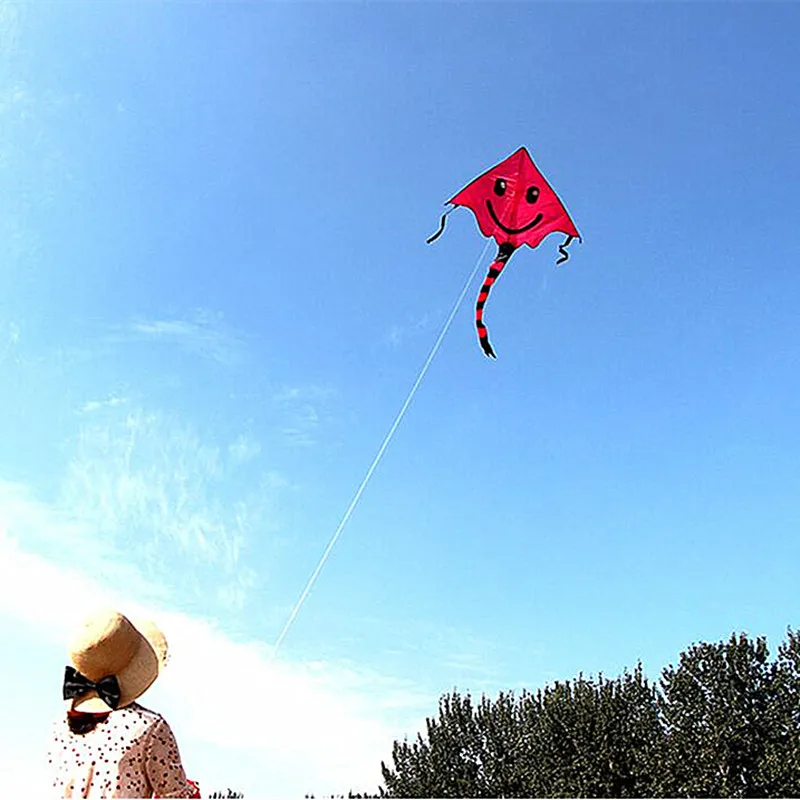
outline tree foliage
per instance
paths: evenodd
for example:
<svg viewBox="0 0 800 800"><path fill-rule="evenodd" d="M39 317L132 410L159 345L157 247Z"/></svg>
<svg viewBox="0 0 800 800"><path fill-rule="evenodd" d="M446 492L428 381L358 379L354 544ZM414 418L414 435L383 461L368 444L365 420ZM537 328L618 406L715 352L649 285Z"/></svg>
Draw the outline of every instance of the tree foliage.
<svg viewBox="0 0 800 800"><path fill-rule="evenodd" d="M387 797L757 797L800 796L800 635L791 631L772 662L764 639L733 635L728 642L695 645L681 655L677 665L666 667L658 684L649 683L640 666L613 679L579 677L532 692L502 693L494 701L484 696L476 704L470 695L456 692L441 697L437 717L427 719L425 735L393 744L392 767L381 763Z"/></svg>

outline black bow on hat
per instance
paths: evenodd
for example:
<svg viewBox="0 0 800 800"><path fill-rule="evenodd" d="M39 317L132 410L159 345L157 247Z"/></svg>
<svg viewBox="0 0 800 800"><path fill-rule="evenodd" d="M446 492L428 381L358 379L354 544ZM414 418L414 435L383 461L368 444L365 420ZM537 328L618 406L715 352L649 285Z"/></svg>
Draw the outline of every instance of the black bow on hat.
<svg viewBox="0 0 800 800"><path fill-rule="evenodd" d="M92 690L96 691L97 695L112 709L116 709L122 696L116 676L112 675L103 677L96 683L91 681L71 666L66 666L63 687L63 699L66 700L79 697Z"/></svg>

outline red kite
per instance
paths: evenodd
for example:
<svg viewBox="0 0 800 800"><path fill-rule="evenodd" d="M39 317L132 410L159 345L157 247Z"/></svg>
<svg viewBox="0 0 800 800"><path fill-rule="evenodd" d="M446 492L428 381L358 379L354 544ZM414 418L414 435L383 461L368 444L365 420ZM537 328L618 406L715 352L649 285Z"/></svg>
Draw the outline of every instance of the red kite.
<svg viewBox="0 0 800 800"><path fill-rule="evenodd" d="M516 248L524 244L535 249L550 232L562 232L567 237L557 250L561 256L556 263L561 264L569 258L566 248L574 238L582 239L559 198L535 165L527 150L523 146L506 159L474 180L447 202L451 207L442 217L440 229L426 241L430 244L443 233L446 215L459 205L472 210L481 232L485 237L493 237L498 244L498 252L483 283L477 300L475 321L481 346L486 355L495 358L495 354L489 342L487 329L482 320L483 308L493 285Z"/></svg>

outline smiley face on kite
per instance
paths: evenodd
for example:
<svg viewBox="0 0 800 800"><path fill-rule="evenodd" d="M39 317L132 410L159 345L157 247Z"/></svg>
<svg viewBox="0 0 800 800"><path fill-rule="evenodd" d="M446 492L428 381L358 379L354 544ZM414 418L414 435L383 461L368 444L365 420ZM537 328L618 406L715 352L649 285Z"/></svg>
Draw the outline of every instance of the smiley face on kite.
<svg viewBox="0 0 800 800"><path fill-rule="evenodd" d="M543 217L542 213L538 213L531 221L519 228L511 228L503 224L498 217L492 204L492 200L487 198L486 203L490 216L496 225L504 232L509 235L515 235L527 232L541 222ZM494 184L493 190L495 195L501 197L505 196L508 190L508 181L504 178L496 178ZM540 190L536 185L531 184L526 191L525 198L527 203L531 205L535 204L539 198Z"/></svg>
<svg viewBox="0 0 800 800"><path fill-rule="evenodd" d="M536 248L546 236L554 232L564 233L567 238L559 248L559 265L568 259L566 248L574 238L580 239L580 235L559 198L535 165L527 150L523 146L506 159L474 180L447 202L451 207L442 218L440 230L427 240L432 243L442 233L446 216L457 206L467 207L475 216L479 229L484 236L494 238L498 245L498 253L481 288L476 306L476 325L481 345L487 356L496 357L488 341L488 332L482 320L483 308L491 288L515 249L522 245Z"/></svg>

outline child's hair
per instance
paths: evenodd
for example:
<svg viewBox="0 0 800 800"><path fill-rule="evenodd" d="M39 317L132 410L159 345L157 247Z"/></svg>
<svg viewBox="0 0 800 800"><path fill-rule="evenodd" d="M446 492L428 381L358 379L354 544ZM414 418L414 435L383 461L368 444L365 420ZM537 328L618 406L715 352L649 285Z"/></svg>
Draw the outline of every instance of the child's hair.
<svg viewBox="0 0 800 800"><path fill-rule="evenodd" d="M68 724L71 732L80 735L85 734L93 730L97 725L108 717L108 713L100 714L83 713L79 712L69 711L67 714Z"/></svg>

